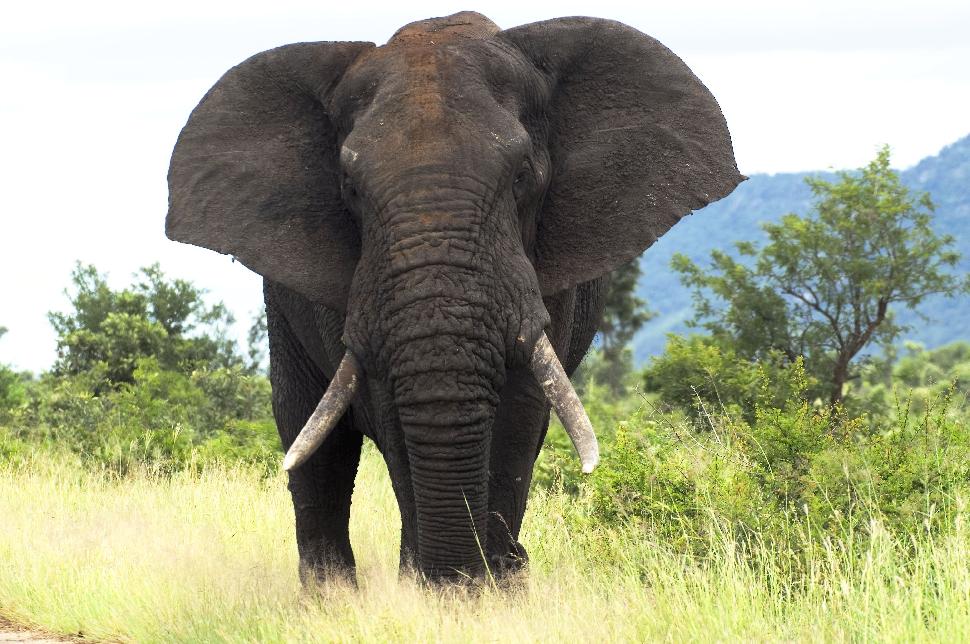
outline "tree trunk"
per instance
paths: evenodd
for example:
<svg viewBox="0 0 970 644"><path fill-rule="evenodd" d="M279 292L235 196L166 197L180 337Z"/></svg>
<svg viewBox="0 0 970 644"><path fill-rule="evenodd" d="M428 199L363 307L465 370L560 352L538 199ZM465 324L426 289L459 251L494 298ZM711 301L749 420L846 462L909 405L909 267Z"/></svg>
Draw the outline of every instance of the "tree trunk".
<svg viewBox="0 0 970 644"><path fill-rule="evenodd" d="M848 379L848 361L842 356L838 356L833 372L830 393L829 405L833 407L841 405L844 399L844 386Z"/></svg>

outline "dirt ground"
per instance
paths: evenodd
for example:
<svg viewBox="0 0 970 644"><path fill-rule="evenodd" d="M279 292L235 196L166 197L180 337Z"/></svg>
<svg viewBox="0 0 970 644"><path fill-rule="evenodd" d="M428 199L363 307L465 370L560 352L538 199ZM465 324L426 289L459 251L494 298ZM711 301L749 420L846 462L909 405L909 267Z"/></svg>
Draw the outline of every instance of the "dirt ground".
<svg viewBox="0 0 970 644"><path fill-rule="evenodd" d="M94 640L81 639L76 637L66 637L52 634L37 630L19 626L0 616L0 644L17 643L44 644L61 644L69 642L84 642L89 643Z"/></svg>

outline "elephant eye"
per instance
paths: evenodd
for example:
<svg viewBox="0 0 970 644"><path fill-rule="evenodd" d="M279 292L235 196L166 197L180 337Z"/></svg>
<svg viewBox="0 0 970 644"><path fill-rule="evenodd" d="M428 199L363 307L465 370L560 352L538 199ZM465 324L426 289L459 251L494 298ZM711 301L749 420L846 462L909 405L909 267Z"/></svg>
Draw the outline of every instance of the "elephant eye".
<svg viewBox="0 0 970 644"><path fill-rule="evenodd" d="M519 200L527 194L531 185L534 175L534 171L530 163L526 163L520 168L513 181L512 187L515 198Z"/></svg>

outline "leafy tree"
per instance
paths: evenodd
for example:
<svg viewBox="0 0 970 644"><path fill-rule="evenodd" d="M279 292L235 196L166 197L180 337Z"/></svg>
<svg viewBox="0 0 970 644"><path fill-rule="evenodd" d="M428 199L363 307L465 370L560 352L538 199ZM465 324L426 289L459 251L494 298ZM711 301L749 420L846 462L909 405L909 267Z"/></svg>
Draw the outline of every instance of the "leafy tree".
<svg viewBox="0 0 970 644"><path fill-rule="evenodd" d="M250 365L226 332L233 319L222 304L206 304L203 291L187 281L167 278L157 264L139 270L130 286L113 290L94 266L77 265L72 274L72 283L67 292L72 306L69 311L48 314L58 336L58 358L53 370L30 384L16 412L21 436L35 440L47 439L123 474L136 463L167 470L191 466L198 459L242 458L259 460L265 464L278 459L270 399L270 384L257 361ZM259 343L258 324L254 342Z"/></svg>
<svg viewBox="0 0 970 644"><path fill-rule="evenodd" d="M260 371L265 373L268 353L268 334L267 321L265 309L261 309L254 317L247 334L247 353L249 360L249 370L254 372Z"/></svg>
<svg viewBox="0 0 970 644"><path fill-rule="evenodd" d="M11 411L23 403L25 399L25 389L24 384L25 380L29 379L29 374L18 373L6 365L0 363L0 421ZM8 332L6 327L0 326L0 339Z"/></svg>
<svg viewBox="0 0 970 644"><path fill-rule="evenodd" d="M207 305L203 298L204 292L185 280L166 278L157 264L141 269L134 284L121 290L113 290L93 265L82 266L79 262L72 274L72 287L66 291L72 306L70 313L51 312L48 317L58 336L58 357L54 367L55 374L95 374L105 386L134 382L134 373L139 359L155 356L161 369L186 372L199 368L220 368L238 367L244 364L234 342L225 335L233 319L223 304Z"/></svg>
<svg viewBox="0 0 970 644"><path fill-rule="evenodd" d="M807 179L815 197L814 214L804 217L789 213L779 223L763 224L769 242L762 248L751 242L737 243L740 261L722 252L713 252L710 270L704 270L682 255L675 256L672 265L685 284L693 288L697 308L694 324L706 327L718 341L732 347L742 358L759 359L778 352L790 361L804 355L808 372L818 380L831 405L841 404L845 383L859 376L859 357L871 344L891 345L903 329L893 321L892 306L916 310L926 297L936 294L950 296L970 290L970 281L951 272L959 258L950 235L937 235L931 227L933 206L928 194L911 194L890 166L890 150L884 146L873 161L856 173L839 172L837 182ZM714 303L722 299L726 306Z"/></svg>
<svg viewBox="0 0 970 644"><path fill-rule="evenodd" d="M578 375L578 381L582 383L591 379L607 386L613 394L618 396L624 393L626 381L633 368L632 352L629 347L630 341L643 324L653 317L654 313L646 308L646 302L634 294L641 272L638 258L614 270L609 277L603 318L599 327L601 345L583 364Z"/></svg>
<svg viewBox="0 0 970 644"><path fill-rule="evenodd" d="M615 270L610 276L603 318L600 329L604 358L609 359L617 358L639 329L655 315L647 309L645 300L635 295L636 286L642 273L638 258Z"/></svg>

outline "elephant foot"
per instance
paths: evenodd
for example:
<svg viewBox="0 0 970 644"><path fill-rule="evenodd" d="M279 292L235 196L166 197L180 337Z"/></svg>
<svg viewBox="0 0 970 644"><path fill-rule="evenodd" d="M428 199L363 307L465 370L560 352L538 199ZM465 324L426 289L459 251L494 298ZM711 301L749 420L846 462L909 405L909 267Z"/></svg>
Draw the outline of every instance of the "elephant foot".
<svg viewBox="0 0 970 644"><path fill-rule="evenodd" d="M351 586L357 589L357 583L355 566L338 563L331 561L324 563L301 560L299 566L299 575L302 586L305 590L310 591L328 585L338 584Z"/></svg>
<svg viewBox="0 0 970 644"><path fill-rule="evenodd" d="M490 554L488 558L489 567L493 575L498 579L506 579L511 577L526 567L528 563L528 553L522 544L516 541L512 541L507 544L507 550L497 553Z"/></svg>

